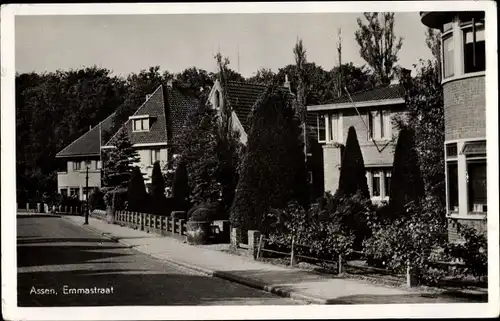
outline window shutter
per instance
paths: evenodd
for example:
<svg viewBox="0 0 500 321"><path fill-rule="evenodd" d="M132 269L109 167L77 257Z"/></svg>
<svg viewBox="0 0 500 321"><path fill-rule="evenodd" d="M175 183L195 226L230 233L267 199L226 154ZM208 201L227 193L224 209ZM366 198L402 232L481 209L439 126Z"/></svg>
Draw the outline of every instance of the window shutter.
<svg viewBox="0 0 500 321"><path fill-rule="evenodd" d="M373 111L371 112L372 118L372 137L375 139L380 139L381 137L381 116L379 111Z"/></svg>

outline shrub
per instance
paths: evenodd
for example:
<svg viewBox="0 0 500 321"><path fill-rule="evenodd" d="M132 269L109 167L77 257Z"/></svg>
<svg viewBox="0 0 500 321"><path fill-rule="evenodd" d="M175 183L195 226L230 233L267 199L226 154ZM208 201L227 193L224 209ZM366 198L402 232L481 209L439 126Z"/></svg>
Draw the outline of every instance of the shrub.
<svg viewBox="0 0 500 321"><path fill-rule="evenodd" d="M290 97L273 86L270 86L263 95L260 100L255 103L250 119L251 125L248 135L248 140L234 200L231 210L230 220L232 225L246 230L255 229L263 231L266 227L263 223L266 215L271 208L285 208L290 201L295 200L303 207L308 207L307 179L303 146L300 138L301 132Z"/></svg>
<svg viewBox="0 0 500 321"><path fill-rule="evenodd" d="M104 193L97 187L95 187L89 197L89 206L91 211L98 209L105 210Z"/></svg>
<svg viewBox="0 0 500 321"><path fill-rule="evenodd" d="M115 210L124 210L126 209L128 205L127 196L127 189L122 187L115 187L117 188L108 189L105 193L104 200L107 207L111 207Z"/></svg>
<svg viewBox="0 0 500 321"><path fill-rule="evenodd" d="M128 186L127 192L127 196L128 204L127 209L131 211L146 212L150 210L148 193L147 194L144 182L143 175L138 167L134 167Z"/></svg>
<svg viewBox="0 0 500 321"><path fill-rule="evenodd" d="M417 272L423 277L423 273L429 269L429 262L435 250L445 244L446 238L446 227L440 218L440 208L431 208L435 205L434 200L428 198L417 202L407 204L406 209L406 214L392 221L386 222L375 223L371 225L373 236L363 242L364 250L367 257L372 261L383 262L385 267L396 272L404 273L408 262L410 262Z"/></svg>
<svg viewBox="0 0 500 321"><path fill-rule="evenodd" d="M219 210L219 205L216 203L204 203L194 207L194 208L189 211L188 216L189 220L192 221L213 221L217 218Z"/></svg>
<svg viewBox="0 0 500 321"><path fill-rule="evenodd" d="M487 244L487 239L485 235L477 232L474 228L467 226L456 221L452 223L458 227L459 234L463 239L465 243L451 243L446 245L445 253L454 259L463 262L465 266L464 274L470 274L476 277L482 277L487 276L488 267Z"/></svg>
<svg viewBox="0 0 500 321"><path fill-rule="evenodd" d="M187 210L189 206L189 193L190 191L188 181L188 177L186 165L186 162L181 160L176 166L172 182L172 195L175 202L175 210Z"/></svg>
<svg viewBox="0 0 500 321"><path fill-rule="evenodd" d="M151 212L155 214L160 214L164 211L165 203L165 184L163 175L160 168L160 164L158 161L154 163L152 172L151 181L150 200L151 198Z"/></svg>
<svg viewBox="0 0 500 321"><path fill-rule="evenodd" d="M355 129L352 125L349 129L341 164L339 183L337 194L350 196L355 194L359 191L364 198L369 198L369 194L363 157L361 151Z"/></svg>
<svg viewBox="0 0 500 321"><path fill-rule="evenodd" d="M390 193L390 204L392 213L395 218L404 214L406 205L421 199L424 195L424 186L418 162L418 156L414 144L414 133L412 129L404 127L400 131L395 150Z"/></svg>

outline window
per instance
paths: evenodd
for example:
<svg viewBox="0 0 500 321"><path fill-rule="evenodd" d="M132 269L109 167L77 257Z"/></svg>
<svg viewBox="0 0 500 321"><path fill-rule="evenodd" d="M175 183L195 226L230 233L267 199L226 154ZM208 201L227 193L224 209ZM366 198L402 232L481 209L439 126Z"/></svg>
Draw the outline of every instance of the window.
<svg viewBox="0 0 500 321"><path fill-rule="evenodd" d="M156 149L157 150L150 150L150 163L152 166L155 162L160 160L160 150Z"/></svg>
<svg viewBox="0 0 500 321"><path fill-rule="evenodd" d="M367 180L370 193L370 197L376 200L387 200L389 197L391 185L391 176L392 168L373 168L368 170L367 171Z"/></svg>
<svg viewBox="0 0 500 321"><path fill-rule="evenodd" d="M372 176L372 197L380 197L381 195L381 187L380 189L381 181L381 173L379 172L374 172Z"/></svg>
<svg viewBox="0 0 500 321"><path fill-rule="evenodd" d="M392 127L390 115L390 111L386 110L381 111L372 111L368 113L369 139L391 139L392 133Z"/></svg>
<svg viewBox="0 0 500 321"><path fill-rule="evenodd" d="M459 199L458 192L458 165L456 161L447 161L447 179L448 201L448 209L454 212L458 212L458 197Z"/></svg>
<svg viewBox="0 0 500 321"><path fill-rule="evenodd" d="M448 143L450 144L446 144L446 157L457 157L458 150L457 147L457 143Z"/></svg>
<svg viewBox="0 0 500 321"><path fill-rule="evenodd" d="M81 170L81 168L82 162L75 162L77 161L73 162L73 170L77 171Z"/></svg>
<svg viewBox="0 0 500 321"><path fill-rule="evenodd" d="M318 114L317 123L318 121L318 141L321 142L325 142L326 140L326 116L323 114Z"/></svg>
<svg viewBox="0 0 500 321"><path fill-rule="evenodd" d="M79 198L79 188L70 188L70 197L74 197Z"/></svg>
<svg viewBox="0 0 500 321"><path fill-rule="evenodd" d="M329 137L329 141L331 141L338 142L339 122L339 115L337 114L331 114L330 117L330 122L331 120L330 126L330 130L328 131Z"/></svg>
<svg viewBox="0 0 500 321"><path fill-rule="evenodd" d="M453 37L451 34L444 37L443 38L443 44L442 42L443 48L443 75L445 79L454 75L454 54Z"/></svg>
<svg viewBox="0 0 500 321"><path fill-rule="evenodd" d="M391 170L385 170L385 187L384 185L385 192L385 196L388 197L390 196L391 184L391 179L392 175Z"/></svg>
<svg viewBox="0 0 500 321"><path fill-rule="evenodd" d="M144 118L140 119L134 119L133 122L133 131L148 131L149 129L149 119L147 118Z"/></svg>
<svg viewBox="0 0 500 321"><path fill-rule="evenodd" d="M102 163L99 159L99 161L96 161L96 169L102 169Z"/></svg>
<svg viewBox="0 0 500 321"><path fill-rule="evenodd" d="M467 160L467 175L469 206L469 212L486 212L487 196L487 181L486 160Z"/></svg>
<svg viewBox="0 0 500 321"><path fill-rule="evenodd" d="M60 194L66 197L68 196L68 190L67 188L63 188L61 189L60 190Z"/></svg>
<svg viewBox="0 0 500 321"><path fill-rule="evenodd" d="M464 72L467 73L476 72L485 70L485 41L484 26L477 26L474 28L470 27L463 29L464 45Z"/></svg>

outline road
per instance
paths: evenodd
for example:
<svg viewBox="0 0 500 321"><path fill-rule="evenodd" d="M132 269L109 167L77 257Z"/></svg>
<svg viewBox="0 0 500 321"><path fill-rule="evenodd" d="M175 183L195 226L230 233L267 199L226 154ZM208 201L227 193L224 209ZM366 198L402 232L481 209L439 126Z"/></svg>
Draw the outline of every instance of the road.
<svg viewBox="0 0 500 321"><path fill-rule="evenodd" d="M18 305L23 307L84 306L137 305L268 305L305 304L302 302L276 296L272 294L216 278L211 277L164 262L110 240L59 217L17 215Z"/></svg>

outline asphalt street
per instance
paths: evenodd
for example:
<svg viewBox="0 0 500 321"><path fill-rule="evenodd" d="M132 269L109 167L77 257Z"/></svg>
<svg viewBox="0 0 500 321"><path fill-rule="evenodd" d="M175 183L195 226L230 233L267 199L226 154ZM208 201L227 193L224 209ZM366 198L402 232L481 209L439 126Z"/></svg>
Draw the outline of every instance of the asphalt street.
<svg viewBox="0 0 500 321"><path fill-rule="evenodd" d="M88 230L57 217L17 215L18 305L23 307L86 306L147 305L271 305L303 304L303 302L296 301L227 281L211 277L164 262L105 238Z"/></svg>

